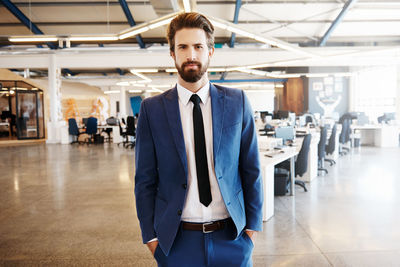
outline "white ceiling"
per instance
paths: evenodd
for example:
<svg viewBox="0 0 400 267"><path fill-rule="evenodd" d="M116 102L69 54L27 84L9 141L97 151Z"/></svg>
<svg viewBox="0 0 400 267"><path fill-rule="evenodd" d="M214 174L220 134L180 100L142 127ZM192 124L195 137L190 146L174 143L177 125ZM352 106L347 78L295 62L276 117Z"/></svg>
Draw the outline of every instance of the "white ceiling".
<svg viewBox="0 0 400 267"><path fill-rule="evenodd" d="M362 0L355 1L329 38L325 47L318 47L319 42L348 1L340 0L254 0L243 1L239 11L238 24L241 28L261 36L271 36L321 56L316 58L306 58L290 51L266 45L237 34L234 48L228 48L231 32L216 28L216 41L223 47L216 50L211 66L220 67L230 67L262 64L266 67L349 66L400 64L400 0L384 0L380 1ZM67 68L71 71L78 70L84 76L83 70L100 70L110 76L116 75L116 67L128 73L130 67L148 67L167 68L174 66L168 55L165 36L165 26L151 30L141 34L147 49L139 49L135 38L130 38L125 43L106 43L102 48L95 43L87 44L81 43L76 47L51 50L30 45L9 44L7 37L14 35L32 35L31 31L3 6L0 6L0 46L0 67L20 69L26 68L37 69L46 69L48 61L48 54L56 53L60 68ZM81 34L115 34L130 27L119 1L94 1L67 0L61 1L39 0L12 0L13 4L18 8L45 34L62 36ZM162 5L171 6L171 10L164 10L165 14L174 12L172 6L179 6L178 0L146 0L142 1L127 1L131 13L137 24L153 20L161 16L160 9ZM209 16L232 22L234 18L236 1L222 1L200 0L196 2L192 0L197 11Z"/></svg>

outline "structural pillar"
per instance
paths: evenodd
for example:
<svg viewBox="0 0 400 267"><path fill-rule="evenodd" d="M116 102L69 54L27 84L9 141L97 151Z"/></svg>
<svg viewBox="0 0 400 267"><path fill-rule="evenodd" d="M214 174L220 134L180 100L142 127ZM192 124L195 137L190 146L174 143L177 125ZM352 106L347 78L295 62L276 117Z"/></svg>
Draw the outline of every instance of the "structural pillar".
<svg viewBox="0 0 400 267"><path fill-rule="evenodd" d="M126 88L123 86L121 86L120 89L120 101L119 99L120 105L120 118L126 118L127 114L127 101Z"/></svg>
<svg viewBox="0 0 400 267"><path fill-rule="evenodd" d="M60 69L57 65L56 56L54 53L49 55L48 80L49 84L48 85L48 89L50 101L50 119L47 126L47 143L61 143L61 127L63 123L62 119L61 110L61 95L60 91L61 83L61 74Z"/></svg>

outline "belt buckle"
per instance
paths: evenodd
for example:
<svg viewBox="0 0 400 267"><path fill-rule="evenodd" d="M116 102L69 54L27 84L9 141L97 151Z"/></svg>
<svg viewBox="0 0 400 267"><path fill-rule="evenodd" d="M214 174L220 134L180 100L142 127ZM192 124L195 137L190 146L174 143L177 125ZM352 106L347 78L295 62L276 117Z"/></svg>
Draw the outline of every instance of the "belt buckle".
<svg viewBox="0 0 400 267"><path fill-rule="evenodd" d="M212 222L207 222L209 223L204 223L202 224L203 232L204 233L209 233L213 232L213 230L209 231L206 231L206 227L207 225L211 225L214 223Z"/></svg>

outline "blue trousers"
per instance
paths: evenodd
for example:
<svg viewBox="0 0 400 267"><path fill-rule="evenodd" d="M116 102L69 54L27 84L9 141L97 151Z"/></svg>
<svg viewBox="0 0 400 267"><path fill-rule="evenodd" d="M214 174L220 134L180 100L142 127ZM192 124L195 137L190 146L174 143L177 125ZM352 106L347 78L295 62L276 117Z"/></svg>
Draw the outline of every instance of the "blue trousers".
<svg viewBox="0 0 400 267"><path fill-rule="evenodd" d="M252 253L254 246L252 241L248 235L243 231L235 241L235 229L232 221L224 229L218 230L211 233L204 233L200 231L186 230L180 227L173 245L168 256L165 255L158 245L154 255L159 267L246 267L252 267Z"/></svg>

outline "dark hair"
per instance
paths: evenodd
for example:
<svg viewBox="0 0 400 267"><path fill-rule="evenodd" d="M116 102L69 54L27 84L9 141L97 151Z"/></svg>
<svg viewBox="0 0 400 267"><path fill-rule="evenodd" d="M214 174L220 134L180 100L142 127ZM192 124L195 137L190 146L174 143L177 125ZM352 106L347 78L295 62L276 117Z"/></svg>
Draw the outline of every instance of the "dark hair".
<svg viewBox="0 0 400 267"><path fill-rule="evenodd" d="M175 41L174 39L176 32L184 28L196 28L203 29L206 35L208 48L211 49L214 45L214 28L210 21L203 15L195 12L190 12L188 13L184 13L179 15L172 20L168 27L167 32L167 37L171 52L174 52Z"/></svg>

